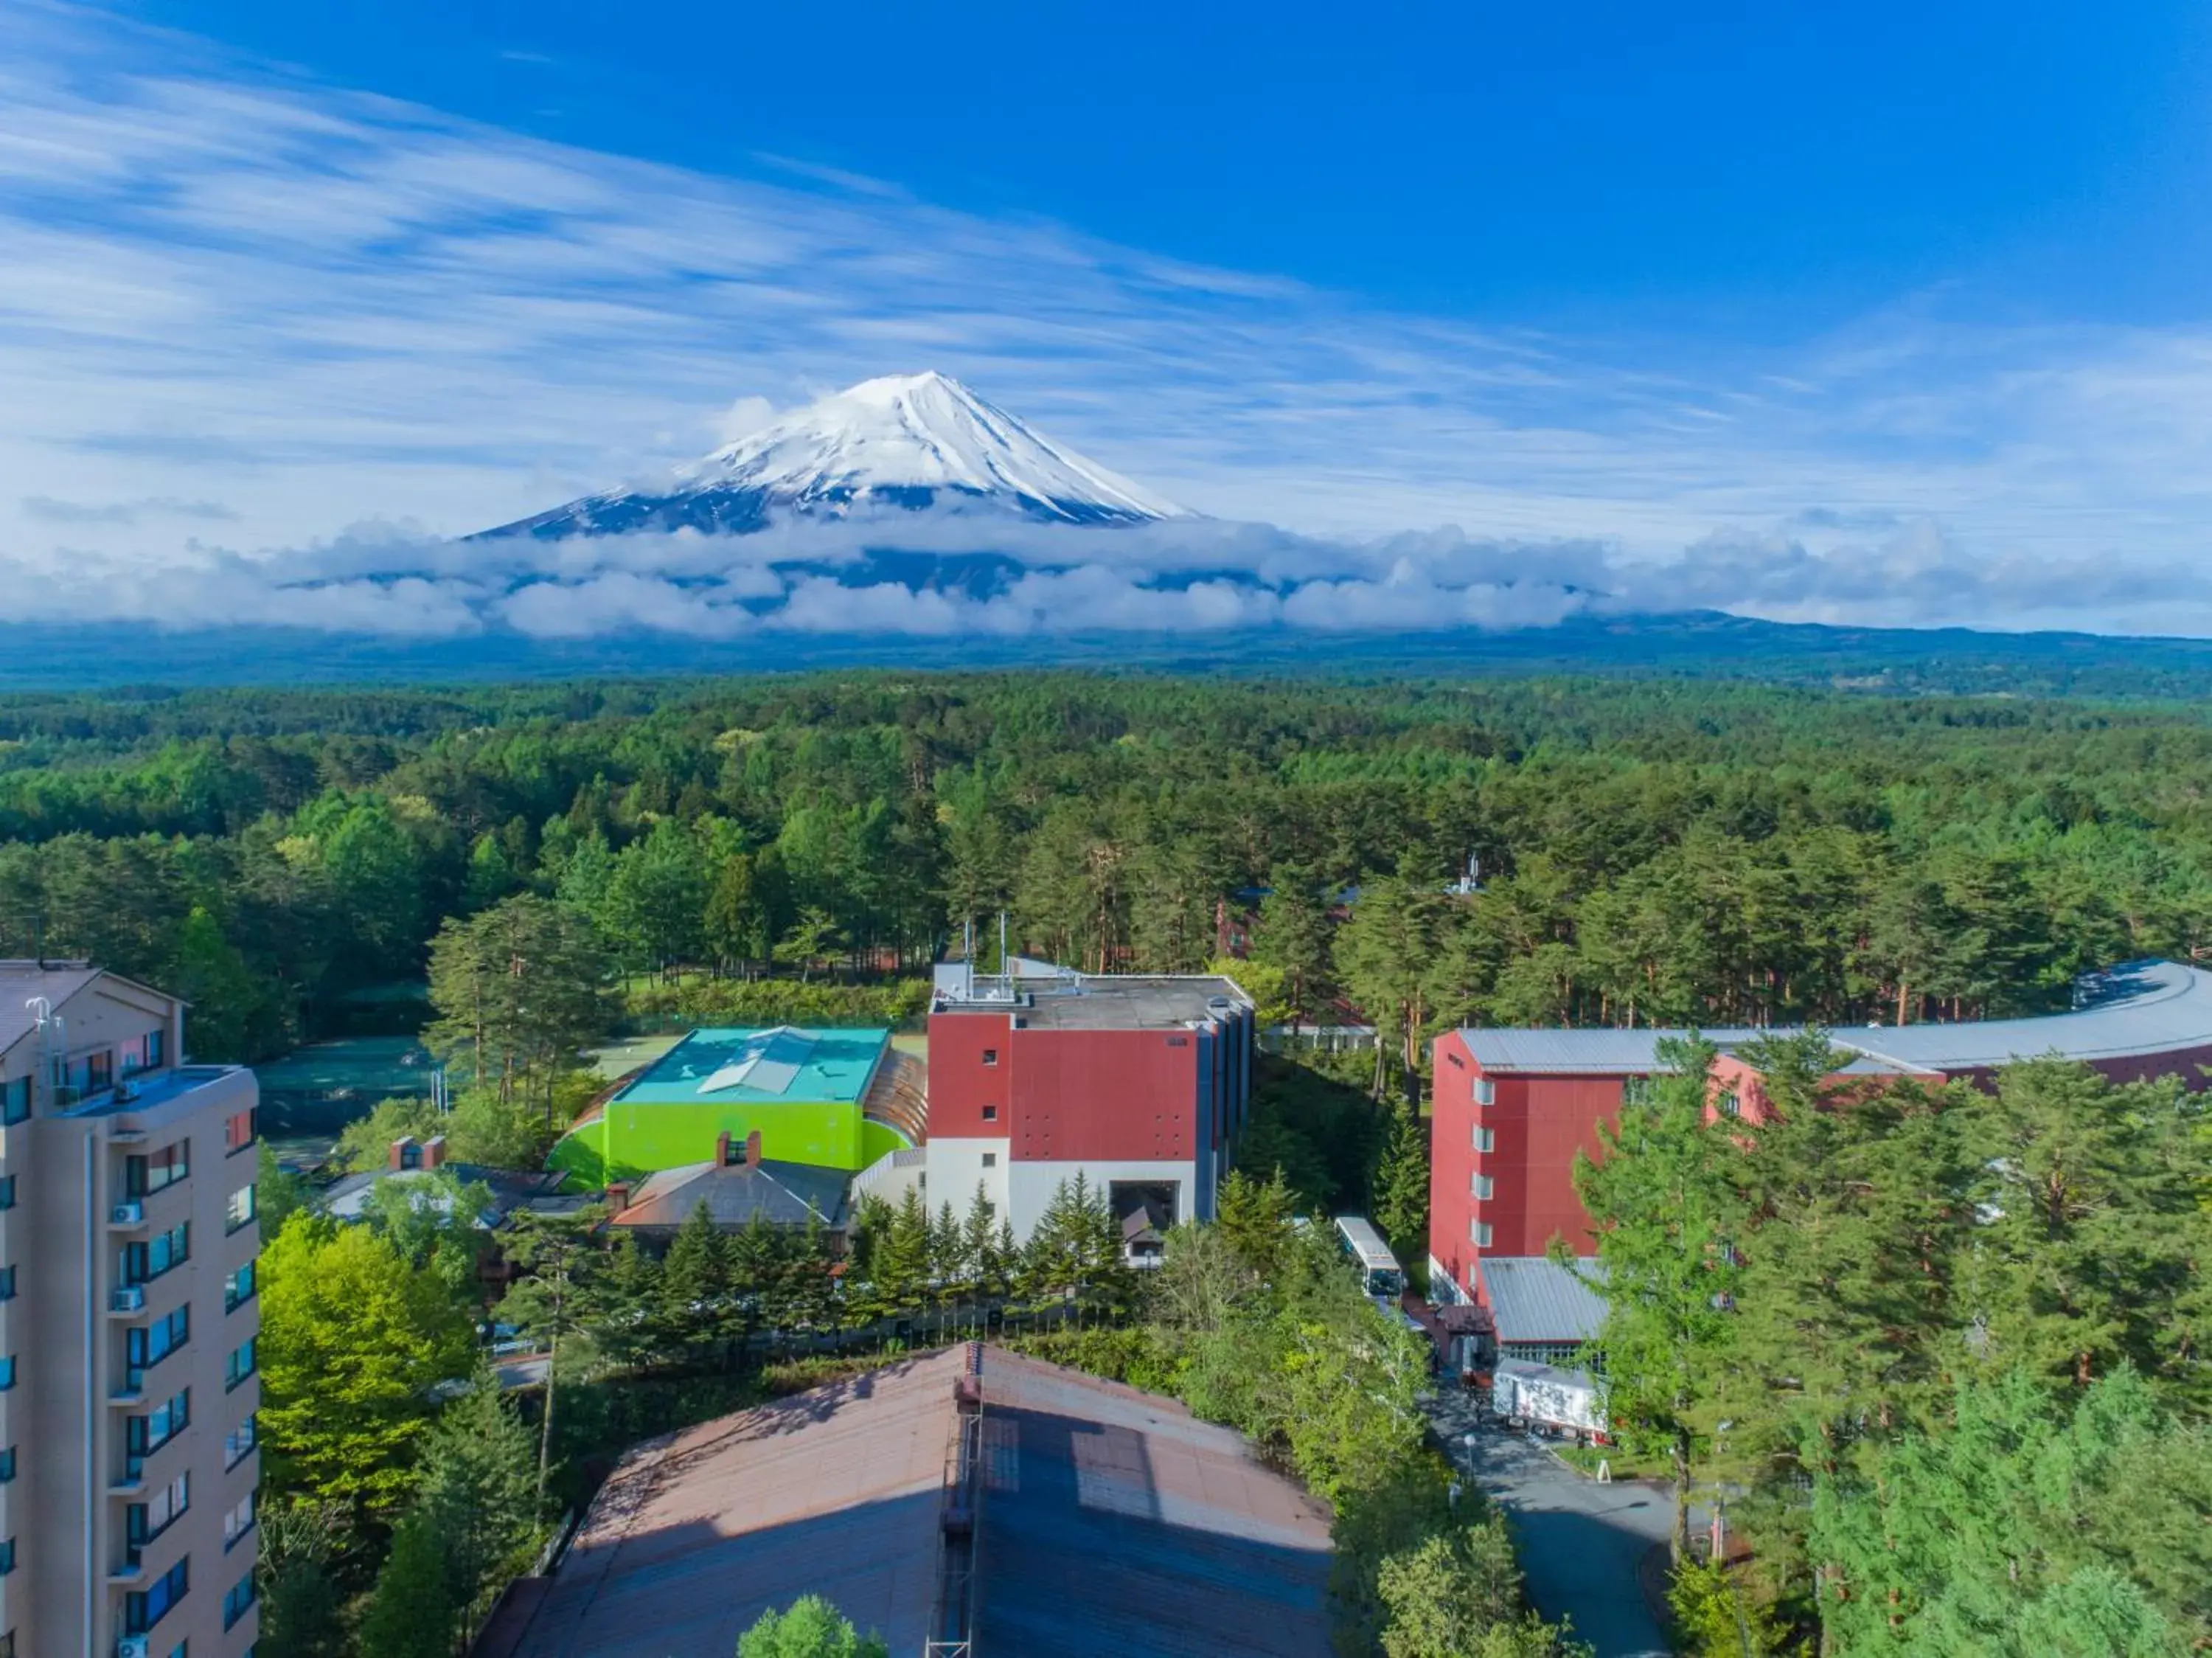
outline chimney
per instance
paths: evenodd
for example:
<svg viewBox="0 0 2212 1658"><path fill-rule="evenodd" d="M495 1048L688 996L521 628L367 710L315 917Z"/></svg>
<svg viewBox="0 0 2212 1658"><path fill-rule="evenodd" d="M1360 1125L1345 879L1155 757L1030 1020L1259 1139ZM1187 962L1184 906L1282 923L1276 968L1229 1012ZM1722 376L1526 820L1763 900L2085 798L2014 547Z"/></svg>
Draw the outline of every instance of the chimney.
<svg viewBox="0 0 2212 1658"><path fill-rule="evenodd" d="M731 1152L731 1134L726 1129L719 1133L716 1139L714 1161L717 1167L728 1167L732 1161Z"/></svg>
<svg viewBox="0 0 2212 1658"><path fill-rule="evenodd" d="M744 1144L744 1166L749 1169L757 1168L762 1161L762 1133L756 1128L748 1133Z"/></svg>
<svg viewBox="0 0 2212 1658"><path fill-rule="evenodd" d="M447 1138L442 1133L422 1143L420 1167L427 1171L442 1167L446 1158L447 1144Z"/></svg>
<svg viewBox="0 0 2212 1658"><path fill-rule="evenodd" d="M605 1189L605 1200L611 1215L622 1213L628 1207L629 1197L629 1186L628 1182L611 1182Z"/></svg>
<svg viewBox="0 0 2212 1658"><path fill-rule="evenodd" d="M388 1153L387 1169L394 1172L415 1166L416 1159L412 1155L416 1149L416 1143L413 1136L404 1136L391 1143Z"/></svg>

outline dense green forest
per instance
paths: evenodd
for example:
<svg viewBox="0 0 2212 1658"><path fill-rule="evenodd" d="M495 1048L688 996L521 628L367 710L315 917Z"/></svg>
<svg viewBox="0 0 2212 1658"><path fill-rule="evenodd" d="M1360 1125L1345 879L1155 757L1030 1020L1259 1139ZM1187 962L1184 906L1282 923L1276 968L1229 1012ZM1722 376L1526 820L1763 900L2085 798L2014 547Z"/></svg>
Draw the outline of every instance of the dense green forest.
<svg viewBox="0 0 2212 1658"><path fill-rule="evenodd" d="M1261 954L1283 971L1289 1011L1325 1020L1340 994L1405 1040L1455 1021L1709 1022L1957 1017L2053 1005L2082 968L2140 954L2197 954L2212 935L2212 733L2198 710L2002 698L1905 698L1705 681L1259 682L1050 674L930 676L860 673L741 680L523 686L460 690L242 691L0 698L0 951L84 954L174 986L198 1003L195 1047L207 1056L259 1057L339 1026L367 991L421 979L441 923L530 891L585 909L629 967L876 976L927 960L962 918L1009 911L1020 943L1076 965L1170 970L1201 965L1255 904ZM1485 890L1470 899L1442 890L1476 856Z"/></svg>
<svg viewBox="0 0 2212 1658"><path fill-rule="evenodd" d="M1415 1350L1288 1227L1290 1212L1362 1200L1411 1258L1420 1252L1427 1186L1424 1125L1349 1088L1419 1068L1425 1035L1463 1021L1697 1023L1955 1018L2063 1005L2074 973L2136 954L2201 955L2212 932L2212 731L2197 709L1996 697L1916 697L1702 680L1242 681L1071 674L917 675L875 672L689 682L0 698L0 953L88 954L191 997L196 1052L250 1058L381 1017L423 1024L464 1084L446 1131L467 1158L527 1165L594 1086L574 1062L616 1021L772 1007L788 1017L911 1013L916 975L966 919L1007 912L1018 943L1084 967L1196 968L1249 940L1242 973L1272 1020L1372 1019L1388 1035L1375 1056L1268 1064L1218 1226L1182 1230L1140 1294L1078 1201L1039 1248L1016 1253L980 1209L871 1215L831 1321L1067 1293L1094 1326L1040 1336L1054 1356L1168 1390L1251 1436L1336 1505L1345 1650L1392 1655L1571 1651L1569 1637L1526 1618L1503 1523L1421 1448ZM2181 1651L2203 1631L2205 1132L2190 1095L2033 1070L1990 1097L1826 1099L1814 1037L1780 1076L1785 1120L1754 1145L1704 1124L1701 1066L1652 1094L1584 1192L1604 1235L1614 1313L1601 1341L1624 1441L1674 1466L1686 1504L1725 1489L1758 1562L1730 1574L1684 1560L1674 1583L1686 1650L1971 1651ZM556 1349L562 1405L550 1432L480 1388L441 1413L429 1399L476 1362L485 1303L469 1204L387 1201L358 1229L295 1212L305 1191L264 1164L264 1647L299 1658L450 1655L605 1456L635 1438L834 1373L838 1359L775 1378L743 1357L761 1318L818 1325L827 1289L817 1240L719 1242L704 1225L663 1264L556 1227L506 1236L520 1277L496 1316ZM398 1101L356 1126L341 1155L365 1163L423 1106ZM2019 1606L1949 1592L2004 1580Z"/></svg>

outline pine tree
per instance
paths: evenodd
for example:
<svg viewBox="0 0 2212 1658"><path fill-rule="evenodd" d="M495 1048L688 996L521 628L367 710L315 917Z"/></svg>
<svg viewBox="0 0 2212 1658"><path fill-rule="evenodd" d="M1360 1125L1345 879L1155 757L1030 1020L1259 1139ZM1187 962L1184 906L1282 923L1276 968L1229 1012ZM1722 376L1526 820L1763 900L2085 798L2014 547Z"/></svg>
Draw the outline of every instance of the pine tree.
<svg viewBox="0 0 2212 1658"><path fill-rule="evenodd" d="M1400 1259L1419 1262L1426 1257L1431 1180L1428 1132L1419 1116L1401 1103L1395 1109L1374 1181L1372 1218Z"/></svg>
<svg viewBox="0 0 2212 1658"><path fill-rule="evenodd" d="M1606 1382L1606 1407L1613 1429L1626 1446L1665 1454L1672 1464L1674 1512L1669 1552L1677 1563L1686 1556L1692 1467L1710 1440L1703 1397L1732 1331L1729 1307L1738 1276L1735 1243L1743 1234L1745 1216L1732 1184L1741 1154L1723 1130L1705 1121L1714 1049L1698 1040L1662 1041L1658 1058L1670 1071L1625 1097L1618 1125L1600 1125L1601 1157L1577 1154L1575 1187L1598 1228L1596 1289L1607 1303L1607 1316L1596 1344Z"/></svg>
<svg viewBox="0 0 2212 1658"><path fill-rule="evenodd" d="M503 1250L516 1274L499 1307L501 1319L544 1344L546 1368L536 1472L536 1498L542 1508L550 1472L563 1342L583 1322L592 1305L591 1281L603 1258L592 1246L590 1234L604 1217L604 1210L592 1204L567 1216L543 1216L524 1210L511 1217L504 1234Z"/></svg>
<svg viewBox="0 0 2212 1658"><path fill-rule="evenodd" d="M984 1182L979 1179L969 1209L961 1224L961 1253L969 1282L976 1294L988 1296L1004 1293L1000 1282L1003 1271L999 1253L999 1226Z"/></svg>
<svg viewBox="0 0 2212 1658"><path fill-rule="evenodd" d="M1262 1181L1240 1169L1232 1170L1223 1181L1217 1196L1215 1228L1236 1258L1255 1279L1266 1283L1278 1277L1285 1253L1292 1240L1293 1202L1281 1170L1277 1167Z"/></svg>
<svg viewBox="0 0 2212 1658"><path fill-rule="evenodd" d="M1329 992L1331 924L1319 897L1313 872L1303 866L1282 864L1271 872L1269 892L1261 899L1251 952L1252 959L1284 974L1293 1027L1316 1018L1327 1006Z"/></svg>
<svg viewBox="0 0 2212 1658"><path fill-rule="evenodd" d="M886 1311L909 1312L919 1308L927 1297L930 1271L930 1219L918 1188L909 1187L876 1241L872 1266L875 1291Z"/></svg>
<svg viewBox="0 0 2212 1658"><path fill-rule="evenodd" d="M732 1302L735 1289L728 1246L702 1198L678 1229L661 1264L660 1283L665 1320L678 1347L692 1353L720 1348L729 1338L733 1320Z"/></svg>

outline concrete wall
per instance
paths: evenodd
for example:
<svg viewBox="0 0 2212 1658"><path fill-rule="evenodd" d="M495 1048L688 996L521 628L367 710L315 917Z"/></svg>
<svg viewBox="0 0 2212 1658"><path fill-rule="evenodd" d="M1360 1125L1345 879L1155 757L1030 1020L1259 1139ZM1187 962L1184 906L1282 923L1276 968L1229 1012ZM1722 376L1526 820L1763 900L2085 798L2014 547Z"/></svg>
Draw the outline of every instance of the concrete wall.
<svg viewBox="0 0 2212 1658"><path fill-rule="evenodd" d="M1009 1218L1009 1181L1012 1171L1007 1139L975 1137L946 1137L933 1134L927 1143L927 1173L925 1192L933 1211L944 1202L951 1202L957 1214L964 1216L980 1180L999 1217ZM986 1167L981 1161L987 1155L994 1159L994 1167Z"/></svg>

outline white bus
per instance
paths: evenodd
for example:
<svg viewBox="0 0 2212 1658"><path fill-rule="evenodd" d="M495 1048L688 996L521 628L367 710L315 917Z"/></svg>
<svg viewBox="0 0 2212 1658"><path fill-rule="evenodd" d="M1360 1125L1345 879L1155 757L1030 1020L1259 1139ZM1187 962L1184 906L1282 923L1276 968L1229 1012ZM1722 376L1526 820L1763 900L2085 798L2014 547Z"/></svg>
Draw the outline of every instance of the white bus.
<svg viewBox="0 0 2212 1658"><path fill-rule="evenodd" d="M1363 1216L1341 1216L1335 1218L1335 1228L1344 1253L1356 1264L1362 1276L1364 1292L1389 1311L1395 1312L1406 1283L1403 1270L1374 1226Z"/></svg>

